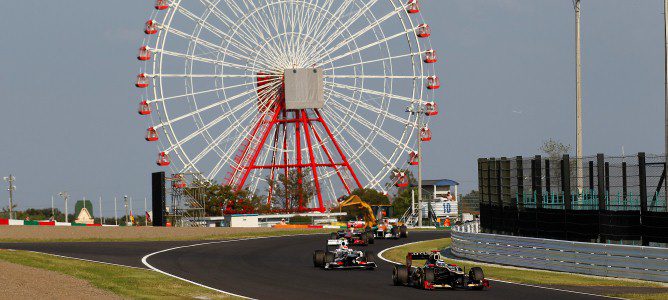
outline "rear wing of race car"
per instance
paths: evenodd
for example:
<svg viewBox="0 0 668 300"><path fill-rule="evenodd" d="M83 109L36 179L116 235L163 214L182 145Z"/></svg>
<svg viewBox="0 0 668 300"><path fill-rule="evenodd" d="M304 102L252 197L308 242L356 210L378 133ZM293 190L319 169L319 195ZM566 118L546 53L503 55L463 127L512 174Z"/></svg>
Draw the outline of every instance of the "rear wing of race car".
<svg viewBox="0 0 668 300"><path fill-rule="evenodd" d="M406 257L406 266L410 269L413 260L435 260L433 261L440 259L440 251L436 250L435 250L431 252L409 252Z"/></svg>
<svg viewBox="0 0 668 300"><path fill-rule="evenodd" d="M342 243L342 241L338 239L330 239L329 241L328 239L327 246L340 246Z"/></svg>

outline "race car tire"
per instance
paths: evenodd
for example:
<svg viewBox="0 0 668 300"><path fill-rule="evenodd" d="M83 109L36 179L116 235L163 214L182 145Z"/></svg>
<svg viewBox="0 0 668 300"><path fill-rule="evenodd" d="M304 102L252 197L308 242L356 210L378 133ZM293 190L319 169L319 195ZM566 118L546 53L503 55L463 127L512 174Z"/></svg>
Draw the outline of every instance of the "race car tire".
<svg viewBox="0 0 668 300"><path fill-rule="evenodd" d="M373 231L369 230L366 230L365 233L367 235L368 239L368 244L374 244L374 237L375 239Z"/></svg>
<svg viewBox="0 0 668 300"><path fill-rule="evenodd" d="M476 281L482 281L484 278L484 274L483 270L479 267L474 267L470 269L469 274L469 278Z"/></svg>
<svg viewBox="0 0 668 300"><path fill-rule="evenodd" d="M330 235L330 239L333 240L338 239L338 234L336 233L331 233Z"/></svg>
<svg viewBox="0 0 668 300"><path fill-rule="evenodd" d="M326 252L324 258L324 262L325 264L330 263L335 261L335 257L334 253L330 252Z"/></svg>
<svg viewBox="0 0 668 300"><path fill-rule="evenodd" d="M435 275L433 269L423 269L422 273L421 274L419 282L420 284L420 288L425 288L425 284L424 286L425 281L427 281L432 284L433 284Z"/></svg>
<svg viewBox="0 0 668 300"><path fill-rule="evenodd" d="M408 271L405 265L395 265L393 271L393 284L396 286L402 285L406 285L408 282Z"/></svg>
<svg viewBox="0 0 668 300"><path fill-rule="evenodd" d="M316 250L313 255L314 267L324 267L325 259L325 252L321 250Z"/></svg>
<svg viewBox="0 0 668 300"><path fill-rule="evenodd" d="M399 233L397 227L392 227L390 231L390 232L392 236L392 238L396 238L395 239L399 238Z"/></svg>
<svg viewBox="0 0 668 300"><path fill-rule="evenodd" d="M371 251L365 251L364 253L365 261L368 262L375 262L375 260L374 253Z"/></svg>
<svg viewBox="0 0 668 300"><path fill-rule="evenodd" d="M408 231L407 226L403 225L401 226L400 227L400 237L403 238L407 238L408 235Z"/></svg>

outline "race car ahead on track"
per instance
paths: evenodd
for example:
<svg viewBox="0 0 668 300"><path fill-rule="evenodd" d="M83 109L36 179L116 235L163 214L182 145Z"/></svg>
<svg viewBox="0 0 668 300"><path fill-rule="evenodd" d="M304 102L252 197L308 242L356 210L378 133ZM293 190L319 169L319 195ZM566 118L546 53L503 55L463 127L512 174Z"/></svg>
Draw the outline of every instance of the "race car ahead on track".
<svg viewBox="0 0 668 300"><path fill-rule="evenodd" d="M470 269L467 276L465 270L458 266L453 264L449 264L442 260L438 251L430 253L408 253L406 259L406 265L395 265L393 272L393 281L394 285L411 286L428 290L432 290L436 288L461 288L477 290L481 290L489 287L489 282L484 278L484 274L482 269L478 267L474 267ZM420 267L412 266L412 260L426 260L424 266Z"/></svg>
<svg viewBox="0 0 668 300"><path fill-rule="evenodd" d="M376 227L375 236L377 238L396 239L403 238L407 237L407 227L404 225L399 223L398 219L383 218Z"/></svg>
<svg viewBox="0 0 668 300"><path fill-rule="evenodd" d="M360 222L353 221L349 222L346 230L342 230L330 234L330 240L345 238L350 245L356 245L365 246L369 244L374 244L374 236L373 232L365 229L365 222Z"/></svg>
<svg viewBox="0 0 668 300"><path fill-rule="evenodd" d="M323 268L327 270L334 269L365 269L372 270L378 267L374 261L374 256L372 252L355 250L348 247L348 241L345 239L336 239L334 240L328 240L325 250L316 250L313 255L313 262L315 267ZM330 247L335 247L334 249L330 250Z"/></svg>

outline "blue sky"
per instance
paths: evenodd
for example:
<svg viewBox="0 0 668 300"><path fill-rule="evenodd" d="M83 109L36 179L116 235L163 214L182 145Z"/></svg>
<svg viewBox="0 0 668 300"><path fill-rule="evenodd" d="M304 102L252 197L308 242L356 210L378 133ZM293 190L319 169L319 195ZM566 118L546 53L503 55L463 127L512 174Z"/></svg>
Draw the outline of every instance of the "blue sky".
<svg viewBox="0 0 668 300"><path fill-rule="evenodd" d="M131 84L139 69L135 56L143 38L142 25L151 13L152 1L125 0L107 1L74 1L14 0L0 3L0 175L14 174L17 178L16 200L20 208L50 206L51 196L65 190L75 198L103 198L105 215L111 214L114 196L130 195L136 199L135 207L143 207L143 198L150 196L150 173L160 169L154 164L156 149L142 139L147 124L136 115L137 93ZM571 0L423 0L423 12L433 29L432 42L440 57L439 71L443 86L439 93L439 102L443 113L431 125L435 140L425 148L425 178L449 178L462 182L465 191L476 187L476 158L537 154L542 141L551 138L575 145L575 133L573 10ZM599 152L613 155L620 154L623 145L627 152L663 153L663 1L583 0L584 126L584 150L587 155ZM6 206L7 194L2 192L0 206Z"/></svg>

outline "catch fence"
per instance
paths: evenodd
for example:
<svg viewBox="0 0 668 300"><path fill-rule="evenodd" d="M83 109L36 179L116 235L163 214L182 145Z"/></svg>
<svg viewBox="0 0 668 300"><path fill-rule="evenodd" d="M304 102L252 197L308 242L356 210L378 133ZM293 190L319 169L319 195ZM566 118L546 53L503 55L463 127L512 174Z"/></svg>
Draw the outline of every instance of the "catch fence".
<svg viewBox="0 0 668 300"><path fill-rule="evenodd" d="M600 154L590 157L572 158L567 155L559 158L526 157L479 159L478 164L481 222L483 232L576 241L664 246L668 241L668 215L666 201L665 157L640 153L636 156L610 157Z"/></svg>

